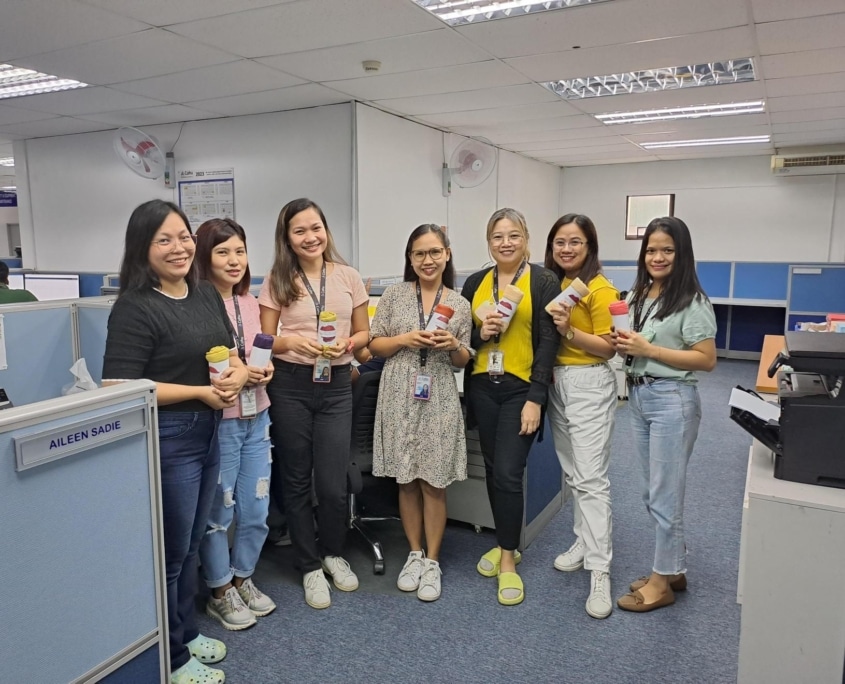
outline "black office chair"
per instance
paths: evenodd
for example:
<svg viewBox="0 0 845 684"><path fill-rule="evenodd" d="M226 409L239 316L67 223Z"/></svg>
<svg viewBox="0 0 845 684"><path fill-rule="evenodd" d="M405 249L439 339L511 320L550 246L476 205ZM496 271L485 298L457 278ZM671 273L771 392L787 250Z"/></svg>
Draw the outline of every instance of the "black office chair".
<svg viewBox="0 0 845 684"><path fill-rule="evenodd" d="M385 568L384 554L381 544L373 535L367 525L368 522L395 520L395 516L377 517L362 516L358 510L358 496L363 490L365 476L372 472L373 458L373 434L381 371L366 372L360 376L353 387L353 411L350 459L348 473L348 528L358 531L374 554L374 574L384 574Z"/></svg>

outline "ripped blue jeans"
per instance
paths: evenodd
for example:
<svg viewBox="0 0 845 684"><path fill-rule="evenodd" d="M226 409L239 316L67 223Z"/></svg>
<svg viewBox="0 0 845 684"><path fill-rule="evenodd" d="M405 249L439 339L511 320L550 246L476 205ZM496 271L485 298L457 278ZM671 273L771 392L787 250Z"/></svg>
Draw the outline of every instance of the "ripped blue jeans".
<svg viewBox="0 0 845 684"><path fill-rule="evenodd" d="M220 448L220 474L214 501L200 549L203 577L210 588L222 587L231 582L234 576L245 578L252 576L269 529L267 524L271 462L271 444L269 438L269 410L265 409L252 419L231 418L222 420L218 432ZM228 543L228 530L234 519L236 524L231 552Z"/></svg>

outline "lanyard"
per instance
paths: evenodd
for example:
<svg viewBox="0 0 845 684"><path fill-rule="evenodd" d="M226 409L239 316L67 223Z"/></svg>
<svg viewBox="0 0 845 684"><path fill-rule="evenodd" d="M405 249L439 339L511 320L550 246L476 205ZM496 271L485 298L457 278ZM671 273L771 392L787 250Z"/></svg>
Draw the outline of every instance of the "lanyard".
<svg viewBox="0 0 845 684"><path fill-rule="evenodd" d="M416 283L416 293L420 326L421 331L425 329L433 314L435 308L438 304L441 298L443 289L443 284L441 283L436 294L431 310L427 319L423 308L421 288L418 280ZM420 365L424 370L429 350L426 348L420 348Z"/></svg>
<svg viewBox="0 0 845 684"><path fill-rule="evenodd" d="M300 277L315 306L318 331L320 322L320 315L325 308L326 278L326 263L324 259L321 270L320 283L320 297L318 299L307 277L302 269L298 269Z"/></svg>
<svg viewBox="0 0 845 684"><path fill-rule="evenodd" d="M239 356L245 365L247 363L245 349L245 338L241 315L238 300L238 295L233 294L233 300L235 312L237 329L237 335L236 339L238 352Z"/></svg>
<svg viewBox="0 0 845 684"><path fill-rule="evenodd" d="M493 267L493 280L492 287L494 300L497 306L499 302L498 285L498 267L497 265ZM510 283L512 285L517 282L522 275L527 264L527 260L523 260ZM494 343L498 344L500 339L500 335L494 335Z"/></svg>
<svg viewBox="0 0 845 684"><path fill-rule="evenodd" d="M652 302L646 311L643 318L642 314L646 298L638 299L635 305L633 327L634 332L640 333L660 300L662 291ZM626 355L625 366L629 367L632 365L634 357L630 355Z"/></svg>

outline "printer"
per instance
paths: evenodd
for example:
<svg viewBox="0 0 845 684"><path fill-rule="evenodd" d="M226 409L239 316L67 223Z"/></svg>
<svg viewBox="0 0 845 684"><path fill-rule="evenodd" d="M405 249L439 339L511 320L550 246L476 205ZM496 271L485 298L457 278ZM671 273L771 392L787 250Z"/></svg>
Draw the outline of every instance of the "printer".
<svg viewBox="0 0 845 684"><path fill-rule="evenodd" d="M798 331L790 331L785 334L786 350L777 357L768 371L769 377L778 376L779 419L765 418L735 405L731 409L731 418L775 453L774 476L779 479L803 483L845 488L845 377L845 334Z"/></svg>

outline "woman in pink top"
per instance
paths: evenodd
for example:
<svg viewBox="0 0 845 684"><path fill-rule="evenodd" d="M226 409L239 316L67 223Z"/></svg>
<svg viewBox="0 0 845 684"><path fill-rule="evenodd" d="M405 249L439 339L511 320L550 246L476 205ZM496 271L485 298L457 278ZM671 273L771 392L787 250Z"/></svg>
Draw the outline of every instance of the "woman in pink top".
<svg viewBox="0 0 845 684"><path fill-rule="evenodd" d="M281 482L287 520L298 569L302 572L306 603L314 608L327 608L331 603L329 586L324 573L331 575L334 585L343 592L358 589L358 578L341 555L347 527L347 476L352 420L351 355L369 343L368 297L359 273L345 264L337 252L323 212L313 201L303 198L288 203L281 210L276 227L274 263L259 296L263 333L274 335L275 375L267 390L271 399L272 436L276 467L274 478ZM336 319L324 322L328 329L322 342L318 333L321 312L333 313ZM316 536L311 491L316 490L319 543Z"/></svg>
<svg viewBox="0 0 845 684"><path fill-rule="evenodd" d="M248 366L249 383L240 393L236 406L225 409L218 433L220 445L220 476L213 506L199 550L204 578L211 591L206 608L206 613L230 630L242 630L254 625L257 617L268 615L277 607L272 600L256 588L251 578L268 532L267 522L270 478L269 401L265 387L273 375L273 366L262 368ZM221 295L236 335L238 354L245 364L250 355L256 334L261 332L258 302L249 292L250 278L244 229L232 219L212 219L202 224L197 231L196 261L200 278L211 282ZM237 522L232 547L229 551L227 531L236 514Z"/></svg>

